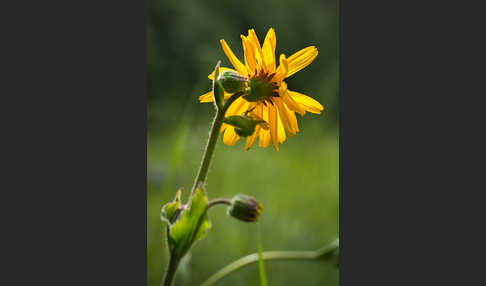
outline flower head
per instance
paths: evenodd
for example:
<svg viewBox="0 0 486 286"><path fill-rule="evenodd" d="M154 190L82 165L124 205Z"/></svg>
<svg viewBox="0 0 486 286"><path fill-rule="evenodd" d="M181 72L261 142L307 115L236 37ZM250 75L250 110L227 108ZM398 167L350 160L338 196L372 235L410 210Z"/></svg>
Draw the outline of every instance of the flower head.
<svg viewBox="0 0 486 286"><path fill-rule="evenodd" d="M231 216L242 221L249 222L256 222L259 218L264 207L254 198L243 194L239 194L232 199L232 203L227 212Z"/></svg>
<svg viewBox="0 0 486 286"><path fill-rule="evenodd" d="M269 128L263 128L263 125L256 125L254 133L246 138L245 150L249 149L259 136L259 145L264 148L268 147L271 140L274 147L278 152L278 143L282 143L286 140L286 136L294 136L299 130L295 113L303 115L307 112L320 114L324 107L319 102L303 94L288 89L284 79L304 68L314 60L318 53L314 46L310 46L299 51L287 58L284 54L280 55L278 68L276 64L275 52L276 44L276 37L274 29L269 28L262 47L254 30L250 29L247 36L241 35L244 53L245 65L237 58L227 44L224 39L220 40L224 52L235 69L221 67L222 72L229 71L239 74L241 78L245 78L246 89L244 95L233 102L226 112L225 116L240 115L247 112L251 117L260 118L268 123ZM224 131L223 142L228 145L232 146L238 141L240 137L235 130L234 126L224 123L220 131ZM212 91L198 97L201 102L213 102ZM231 97L231 90L225 90L224 99ZM214 72L207 77L214 80Z"/></svg>

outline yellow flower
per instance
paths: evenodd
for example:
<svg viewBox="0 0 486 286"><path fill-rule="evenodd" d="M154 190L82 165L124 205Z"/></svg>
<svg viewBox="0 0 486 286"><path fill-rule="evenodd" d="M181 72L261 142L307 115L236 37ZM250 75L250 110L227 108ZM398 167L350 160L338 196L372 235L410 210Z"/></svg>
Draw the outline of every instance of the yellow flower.
<svg viewBox="0 0 486 286"><path fill-rule="evenodd" d="M278 152L278 143L282 143L286 140L286 136L294 136L299 130L296 117L296 112L302 116L307 112L320 114L324 107L319 102L303 94L288 90L284 79L294 74L308 65L315 59L318 53L316 47L310 46L299 51L288 58L283 54L279 57L280 65L276 67L275 49L276 45L276 37L274 29L270 28L265 38L263 46L261 46L254 30L250 29L247 36L241 35L244 53L245 65L237 58L227 44L224 39L220 40L224 52L232 64L235 70L221 66L220 71L231 70L248 79L248 86L247 93L243 96L238 98L227 110L225 116L238 115L248 111L250 116L264 119L270 126L266 129L257 124L253 135L247 137L245 147L247 151L253 144L259 136L259 146L267 148L271 139L274 147ZM228 124L223 124L220 131L224 131L223 142L228 145L232 146L241 138L235 131L234 127ZM214 98L211 91L199 97L200 102L212 102ZM225 100L232 95L225 92ZM207 77L212 80L214 76L214 72Z"/></svg>

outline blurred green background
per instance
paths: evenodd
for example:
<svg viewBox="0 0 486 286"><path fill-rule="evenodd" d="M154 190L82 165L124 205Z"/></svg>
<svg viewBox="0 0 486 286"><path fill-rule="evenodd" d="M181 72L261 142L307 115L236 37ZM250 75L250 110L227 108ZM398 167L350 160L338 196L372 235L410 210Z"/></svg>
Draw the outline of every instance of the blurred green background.
<svg viewBox="0 0 486 286"><path fill-rule="evenodd" d="M313 63L286 80L290 89L309 95L324 105L326 112L320 115L307 113L304 117L297 116L301 132L285 141L277 152L272 148L262 149L256 145L244 152L244 141L240 140L234 147L226 146L219 140L206 184L209 199L243 193L256 197L264 206L261 222L263 250L314 250L338 237L339 158L338 135L338 1L173 1L149 0L147 10L147 78L148 82L147 155L148 188L147 193L147 268L148 286L160 285L168 256L165 244L164 227L159 217L161 206L174 197L177 188L184 187L183 198L186 201L201 159L214 110L211 104L198 104L198 96L210 90L211 82L206 78L218 60L222 60L223 66L231 67L219 44L219 39L224 38L239 58L243 60L240 34L247 34L248 28L254 28L262 44L268 28L274 27L277 37L277 57L282 53L288 56L307 46L315 45L320 53ZM207 237L198 243L180 268L175 285L197 285L228 263L257 250L257 225L240 222L225 215L225 207L216 207L209 213L212 226ZM295 261L266 262L268 285L338 285L338 270L322 262ZM232 274L217 285L259 285L258 265L254 264Z"/></svg>

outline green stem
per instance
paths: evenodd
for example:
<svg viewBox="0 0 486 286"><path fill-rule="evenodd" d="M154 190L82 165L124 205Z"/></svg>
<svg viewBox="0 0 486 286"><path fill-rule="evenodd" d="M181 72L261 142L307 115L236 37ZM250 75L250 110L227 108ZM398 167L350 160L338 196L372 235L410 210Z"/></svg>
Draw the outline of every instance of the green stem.
<svg viewBox="0 0 486 286"><path fill-rule="evenodd" d="M244 93L234 93L225 103L222 109L216 108L216 114L212 124L208 141L203 156L201 164L192 189L191 194L194 192L199 183L204 183L216 145L219 134L219 131L223 122L225 113L229 106L239 97ZM173 282L178 265L182 257L176 257L171 254L169 261L161 286L171 286ZM214 200L208 207L218 204L227 204L228 202L223 199L218 200ZM167 241L168 241L169 228L167 227L166 231ZM231 204L230 200L228 204Z"/></svg>
<svg viewBox="0 0 486 286"><path fill-rule="evenodd" d="M335 251L339 248L339 240L335 240L330 244L322 248L312 251L267 251L262 253L263 260L315 260L326 259L328 254L330 254ZM259 261L258 253L254 253L239 259L226 266L214 274L201 284L201 286L209 286L214 285L223 278L231 273L248 265Z"/></svg>
<svg viewBox="0 0 486 286"><path fill-rule="evenodd" d="M175 257L176 256L171 255L169 259L169 261L161 286L171 286L173 283L177 268L180 261L180 259Z"/></svg>
<svg viewBox="0 0 486 286"><path fill-rule="evenodd" d="M215 148L219 134L223 121L225 113L229 106L239 97L244 93L240 92L232 95L225 103L222 109L218 109L218 108L211 127L208 142L205 149L202 159L201 164L196 177L191 193L193 193L199 184L204 182L206 178L207 174Z"/></svg>
<svg viewBox="0 0 486 286"><path fill-rule="evenodd" d="M205 149L200 167L198 172L192 189L192 193L194 192L198 184L205 181L214 150L217 142L217 140L222 123L223 115L222 113L218 111L214 119L211 127L210 134L207 145Z"/></svg>
<svg viewBox="0 0 486 286"><path fill-rule="evenodd" d="M209 209L214 206L219 204L226 205L232 205L232 201L230 199L218 198L220 199L215 199L208 202L207 207L207 209Z"/></svg>

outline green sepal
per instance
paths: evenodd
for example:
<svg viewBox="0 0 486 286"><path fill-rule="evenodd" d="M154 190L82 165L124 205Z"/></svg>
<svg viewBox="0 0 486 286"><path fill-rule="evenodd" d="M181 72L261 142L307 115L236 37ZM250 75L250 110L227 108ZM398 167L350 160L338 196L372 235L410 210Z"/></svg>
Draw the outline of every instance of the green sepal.
<svg viewBox="0 0 486 286"><path fill-rule="evenodd" d="M166 222L170 225L174 222L178 213L180 212L181 208L181 197L182 189L179 189L176 194L174 201L170 202L166 204L162 207L160 216L161 216L162 221Z"/></svg>
<svg viewBox="0 0 486 286"><path fill-rule="evenodd" d="M168 242L171 253L177 257L183 257L187 252L196 242L205 237L207 230L211 227L206 210L208 202L208 199L204 191L200 185L194 192L189 200L189 205L187 209L185 209L180 217L169 229Z"/></svg>
<svg viewBox="0 0 486 286"><path fill-rule="evenodd" d="M212 83L214 84L213 91L214 99L218 109L222 109L224 105L224 90L222 84L217 80L216 80Z"/></svg>
<svg viewBox="0 0 486 286"><path fill-rule="evenodd" d="M219 69L222 61L218 61L217 65L215 67L214 73L213 88L213 92L214 102L216 105L217 109L222 109L224 105L224 91L223 87L221 83L218 79L219 79Z"/></svg>

